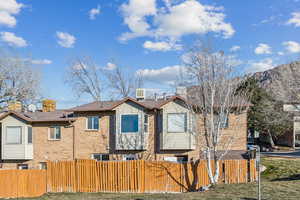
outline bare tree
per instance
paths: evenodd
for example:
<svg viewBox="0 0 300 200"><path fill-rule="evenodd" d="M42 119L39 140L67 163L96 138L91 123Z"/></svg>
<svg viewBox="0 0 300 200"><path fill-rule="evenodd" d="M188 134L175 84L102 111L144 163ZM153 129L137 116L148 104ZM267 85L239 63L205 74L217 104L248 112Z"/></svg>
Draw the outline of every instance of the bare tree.
<svg viewBox="0 0 300 200"><path fill-rule="evenodd" d="M1 51L0 58L0 101L1 107L7 106L7 103L11 101L19 101L25 106L31 103L35 103L39 100L40 94L40 75L37 71L32 68L32 63L26 59L21 58L15 55L8 54Z"/></svg>
<svg viewBox="0 0 300 200"><path fill-rule="evenodd" d="M226 121L229 114L239 114L246 111L248 105L247 100L247 94L243 92L239 92L237 96L237 90L243 79L239 77L239 74L228 59L223 52L215 52L209 44L203 43L198 45L188 53L189 57L186 62L186 72L189 76L188 82L194 86L189 88L188 103L189 109L198 122L198 126L194 132L198 142L200 137L204 138L204 142L202 151L206 160L208 173L212 185L217 184L219 177L219 161L227 154L230 149L235 136L234 134L225 135L223 126ZM235 131L230 132L234 133Z"/></svg>
<svg viewBox="0 0 300 200"><path fill-rule="evenodd" d="M134 96L135 92L136 89L139 88L143 86L143 81L142 77L138 74L136 74L132 75L132 73L124 72L126 71L120 69L120 67L116 66L116 68L107 72L106 76L108 80L108 88L110 88L111 92L111 97L114 98L123 98L127 97Z"/></svg>
<svg viewBox="0 0 300 200"><path fill-rule="evenodd" d="M71 85L72 88L78 97L80 97L85 94L89 95L96 101L100 101L102 97L101 91L103 74L103 70L94 63L92 59L85 57L81 57L83 58L78 58L72 61L67 72L66 82Z"/></svg>

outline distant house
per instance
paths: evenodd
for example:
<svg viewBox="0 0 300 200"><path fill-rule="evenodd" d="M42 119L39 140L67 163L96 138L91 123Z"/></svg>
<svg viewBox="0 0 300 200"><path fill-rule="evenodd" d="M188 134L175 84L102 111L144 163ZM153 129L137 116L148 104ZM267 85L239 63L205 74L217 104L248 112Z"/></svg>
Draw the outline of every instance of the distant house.
<svg viewBox="0 0 300 200"><path fill-rule="evenodd" d="M68 160L79 159L116 160L148 159L153 160L185 161L198 159L203 148L204 138L194 134L194 124L199 122L193 118L185 104L185 99L177 95L162 99L139 99L127 98L117 101L108 101L94 102L65 110L56 110L55 101L44 101L43 110L32 112L23 112L12 110L1 113L0 117L1 129L1 168L44 168L46 160ZM223 128L225 137L234 135L230 150L240 153L246 151L247 131L247 112L239 113L230 113Z"/></svg>
<svg viewBox="0 0 300 200"><path fill-rule="evenodd" d="M300 104L298 103L287 103L283 105L283 110L294 114L293 121L293 130L292 132L288 132L279 137L279 142L280 144L289 146L294 148L299 147L300 147Z"/></svg>

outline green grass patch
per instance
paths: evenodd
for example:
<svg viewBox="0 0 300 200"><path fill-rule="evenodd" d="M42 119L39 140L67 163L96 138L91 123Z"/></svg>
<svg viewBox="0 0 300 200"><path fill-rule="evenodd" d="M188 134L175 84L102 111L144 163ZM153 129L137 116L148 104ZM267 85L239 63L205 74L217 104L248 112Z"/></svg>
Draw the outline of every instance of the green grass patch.
<svg viewBox="0 0 300 200"><path fill-rule="evenodd" d="M262 160L262 164L267 168L262 174L262 178L265 180L275 180L286 179L291 178L291 180L295 180L299 175L300 177L300 159L292 159L274 158L263 158Z"/></svg>

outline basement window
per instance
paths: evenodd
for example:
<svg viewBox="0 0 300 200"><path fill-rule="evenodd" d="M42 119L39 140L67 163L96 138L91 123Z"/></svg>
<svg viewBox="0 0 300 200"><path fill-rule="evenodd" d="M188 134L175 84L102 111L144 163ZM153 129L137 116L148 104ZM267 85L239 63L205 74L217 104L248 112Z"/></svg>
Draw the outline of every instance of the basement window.
<svg viewBox="0 0 300 200"><path fill-rule="evenodd" d="M39 169L47 169L47 163L45 162L40 162L39 165Z"/></svg>
<svg viewBox="0 0 300 200"><path fill-rule="evenodd" d="M137 160L137 156L133 154L126 154L128 155L123 155L123 160L126 161L133 160Z"/></svg>
<svg viewBox="0 0 300 200"><path fill-rule="evenodd" d="M23 170L24 169L28 169L28 164L18 164L17 167L17 169Z"/></svg>
<svg viewBox="0 0 300 200"><path fill-rule="evenodd" d="M99 161L109 161L109 154L92 154L91 158L96 160Z"/></svg>

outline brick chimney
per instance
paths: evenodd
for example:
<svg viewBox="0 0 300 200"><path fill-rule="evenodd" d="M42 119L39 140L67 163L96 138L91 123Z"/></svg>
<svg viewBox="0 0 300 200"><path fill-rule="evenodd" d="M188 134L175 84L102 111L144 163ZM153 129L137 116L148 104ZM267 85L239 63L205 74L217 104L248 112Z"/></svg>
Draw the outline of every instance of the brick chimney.
<svg viewBox="0 0 300 200"><path fill-rule="evenodd" d="M8 103L8 110L11 111L21 112L22 110L22 103L18 101L12 101Z"/></svg>
<svg viewBox="0 0 300 200"><path fill-rule="evenodd" d="M45 112L51 112L56 110L56 101L48 99L46 99L42 101L42 111Z"/></svg>

